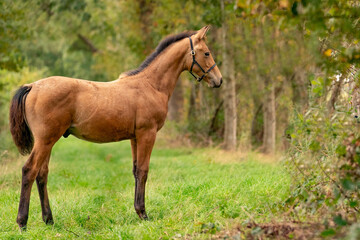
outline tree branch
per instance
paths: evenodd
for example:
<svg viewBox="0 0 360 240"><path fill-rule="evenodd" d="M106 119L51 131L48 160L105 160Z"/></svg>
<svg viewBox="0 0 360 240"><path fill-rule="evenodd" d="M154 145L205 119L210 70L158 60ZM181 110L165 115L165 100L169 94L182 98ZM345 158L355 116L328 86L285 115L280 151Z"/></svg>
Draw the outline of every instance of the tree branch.
<svg viewBox="0 0 360 240"><path fill-rule="evenodd" d="M85 45L89 47L90 51L93 53L95 53L99 51L89 39L84 36L80 34L77 34L78 38L85 43Z"/></svg>

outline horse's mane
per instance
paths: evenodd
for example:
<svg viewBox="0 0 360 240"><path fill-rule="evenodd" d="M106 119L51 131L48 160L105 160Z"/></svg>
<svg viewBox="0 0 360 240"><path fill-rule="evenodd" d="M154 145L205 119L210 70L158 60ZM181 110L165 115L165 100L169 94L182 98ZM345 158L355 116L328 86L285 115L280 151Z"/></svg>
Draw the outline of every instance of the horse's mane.
<svg viewBox="0 0 360 240"><path fill-rule="evenodd" d="M178 41L193 35L197 32L195 31L187 31L179 34L173 35L168 36L159 43L154 52L151 53L143 62L139 67L133 70L131 70L125 73L126 76L132 76L137 74L143 70L148 66L149 66L152 61L159 55L168 47L172 44Z"/></svg>

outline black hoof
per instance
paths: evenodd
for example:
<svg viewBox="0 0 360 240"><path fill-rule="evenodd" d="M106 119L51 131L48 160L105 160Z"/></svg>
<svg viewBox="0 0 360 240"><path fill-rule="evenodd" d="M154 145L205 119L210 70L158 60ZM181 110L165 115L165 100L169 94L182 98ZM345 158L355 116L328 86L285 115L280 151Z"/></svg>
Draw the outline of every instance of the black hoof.
<svg viewBox="0 0 360 240"><path fill-rule="evenodd" d="M147 215L146 216L146 212L142 217L143 220L148 221L149 219Z"/></svg>
<svg viewBox="0 0 360 240"><path fill-rule="evenodd" d="M44 219L45 224L48 225L53 225L54 223L53 219L51 218L47 218L49 219Z"/></svg>
<svg viewBox="0 0 360 240"><path fill-rule="evenodd" d="M54 223L53 218L51 213L48 215L44 215L42 216L43 220L44 221L46 225L53 225Z"/></svg>
<svg viewBox="0 0 360 240"><path fill-rule="evenodd" d="M27 225L21 225L19 224L20 233L21 232L26 232L27 228Z"/></svg>
<svg viewBox="0 0 360 240"><path fill-rule="evenodd" d="M137 212L138 215L140 219L145 220L145 221L149 220L149 219L144 209L143 211Z"/></svg>
<svg viewBox="0 0 360 240"><path fill-rule="evenodd" d="M22 218L18 217L16 221L18 224L20 231L26 231L27 229L27 218Z"/></svg>

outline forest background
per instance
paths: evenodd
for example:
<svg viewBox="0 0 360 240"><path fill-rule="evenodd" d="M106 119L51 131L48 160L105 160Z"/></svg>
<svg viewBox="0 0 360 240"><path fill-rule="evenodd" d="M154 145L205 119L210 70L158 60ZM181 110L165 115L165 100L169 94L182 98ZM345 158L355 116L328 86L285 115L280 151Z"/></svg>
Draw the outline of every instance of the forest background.
<svg viewBox="0 0 360 240"><path fill-rule="evenodd" d="M207 41L224 78L224 86L217 91L195 82L187 72L181 75L169 104L168 122L166 127L172 134L169 145L185 145L191 147L208 147L219 148L229 151L256 151L271 156L285 156L283 161L292 175L292 193L281 206L281 212L291 211L290 216L297 219L303 217L322 224L318 234L322 236L348 236L359 233L360 225L356 222L359 216L360 158L360 147L358 118L360 109L359 77L360 49L360 2L355 0L323 0L319 1L301 0L204 0L176 1L140 0L136 1L64 0L2 0L0 7L0 160L16 156L16 150L11 140L8 128L8 106L13 93L18 86L49 76L58 75L97 81L110 81L115 79L123 72L136 68L165 36L187 30L197 30L208 24L212 26ZM323 221L313 216L326 216Z"/></svg>

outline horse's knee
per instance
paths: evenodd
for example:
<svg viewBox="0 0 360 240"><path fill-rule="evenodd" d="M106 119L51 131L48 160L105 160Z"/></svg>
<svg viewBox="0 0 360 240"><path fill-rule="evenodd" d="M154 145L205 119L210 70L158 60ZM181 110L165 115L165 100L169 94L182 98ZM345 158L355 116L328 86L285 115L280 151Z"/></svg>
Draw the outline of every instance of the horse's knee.
<svg viewBox="0 0 360 240"><path fill-rule="evenodd" d="M136 165L134 165L133 168L132 173L133 171L133 175L136 179Z"/></svg>
<svg viewBox="0 0 360 240"><path fill-rule="evenodd" d="M32 184L36 177L38 172L35 168L24 165L22 169L22 181L23 185L28 186L26 185Z"/></svg>
<svg viewBox="0 0 360 240"><path fill-rule="evenodd" d="M48 160L49 153L51 149L47 146L40 150L35 146L28 160L25 164L22 169L22 172L23 180L32 182L33 181L37 178L41 179L46 178L48 171L48 169L46 161Z"/></svg>
<svg viewBox="0 0 360 240"><path fill-rule="evenodd" d="M137 178L137 179L146 181L148 174L148 170L136 169L136 170L134 174L135 178Z"/></svg>
<svg viewBox="0 0 360 240"><path fill-rule="evenodd" d="M46 166L45 166L41 168L38 173L36 179L39 184L46 184L47 182L48 171L48 167Z"/></svg>

